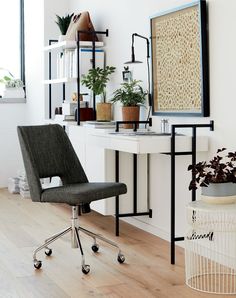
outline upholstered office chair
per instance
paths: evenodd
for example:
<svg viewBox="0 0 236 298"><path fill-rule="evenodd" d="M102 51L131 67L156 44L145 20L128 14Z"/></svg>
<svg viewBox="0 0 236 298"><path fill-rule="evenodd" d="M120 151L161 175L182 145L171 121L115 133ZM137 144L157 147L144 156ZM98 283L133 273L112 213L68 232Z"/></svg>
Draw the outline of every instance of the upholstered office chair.
<svg viewBox="0 0 236 298"><path fill-rule="evenodd" d="M85 173L67 135L60 125L43 125L41 126L21 126L17 128L22 153L32 201L44 203L44 202L55 203L66 203L72 207L72 213L71 226L45 240L45 243L35 250L33 256L34 267L37 269L41 268L42 262L36 258L36 253L44 248L47 256L51 256L52 250L47 246L67 233L71 231L72 248L80 248L82 259L82 272L86 274L90 271L90 266L85 264L85 259L79 236L79 232L83 232L94 239L92 250L97 253L99 247L96 241L97 238L110 244L118 249L118 262L123 263L125 258L117 244L103 237L81 227L78 222L78 206L81 207L82 212L90 212L89 204L94 201L123 194L127 192L126 184L120 183L90 183L87 178ZM42 178L55 177L59 176L62 182L62 186L43 189L40 180Z"/></svg>

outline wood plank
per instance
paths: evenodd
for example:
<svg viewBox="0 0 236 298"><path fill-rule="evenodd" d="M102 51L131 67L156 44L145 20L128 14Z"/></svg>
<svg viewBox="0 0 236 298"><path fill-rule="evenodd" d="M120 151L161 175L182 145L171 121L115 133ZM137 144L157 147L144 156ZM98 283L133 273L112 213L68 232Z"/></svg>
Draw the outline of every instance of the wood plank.
<svg viewBox="0 0 236 298"><path fill-rule="evenodd" d="M133 298L143 297L174 298L215 297L219 298L224 296L207 294L195 291L185 285L184 258L184 252L182 248L176 248L176 258L177 262L175 266L170 264L169 255L169 243L157 237L121 221L121 237L114 236L114 218L110 216L104 217L94 212L79 217L82 226L103 235L111 240L118 242L125 254L127 260L123 265L116 262L117 250L101 242L99 253L95 254L91 251L92 239L81 233L81 238L87 263L91 266L91 273L85 276L81 271L81 257L78 249L71 249L70 234L66 235L52 244L53 254L48 258L43 251L38 254L38 258L43 262L42 269L36 271L33 267L32 254L34 249L42 243L46 238L70 225L70 208L59 204L35 203L28 199L23 199L18 195L9 194L6 189L1 189L0 195L0 297L19 297L26 298L57 297L61 298L108 297L113 298L124 297Z"/></svg>

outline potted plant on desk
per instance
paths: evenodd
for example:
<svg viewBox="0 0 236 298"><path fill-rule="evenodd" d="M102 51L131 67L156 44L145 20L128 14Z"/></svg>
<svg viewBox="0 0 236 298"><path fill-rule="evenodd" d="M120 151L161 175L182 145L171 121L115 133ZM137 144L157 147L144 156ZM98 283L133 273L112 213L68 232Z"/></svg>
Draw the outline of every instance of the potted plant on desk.
<svg viewBox="0 0 236 298"><path fill-rule="evenodd" d="M139 121L139 119L140 105L144 105L147 93L143 89L139 83L142 81L134 80L129 81L131 82L126 82L121 84L121 87L114 92L114 98L110 101L114 103L119 102L123 105L122 110L122 115L123 121ZM125 124L124 123L123 128L131 128L134 126L131 124Z"/></svg>
<svg viewBox="0 0 236 298"><path fill-rule="evenodd" d="M222 156L222 152L224 152L227 148L217 149L217 155L213 157L213 159L208 162L204 161L200 162L195 165L189 165L188 170L192 171L194 177L191 181L189 186L189 190L197 189L198 187L202 187L202 200L208 203L219 204L236 203L236 152L228 152L226 155Z"/></svg>
<svg viewBox="0 0 236 298"><path fill-rule="evenodd" d="M96 104L96 116L98 121L111 121L112 118L111 113L111 103L107 103L106 100L106 87L108 82L110 78L108 77L113 73L114 73L116 68L112 66L107 66L103 68L98 67L90 69L89 70L87 75L83 75L82 78L81 83L91 90L97 96L101 95L100 96L100 98L101 102Z"/></svg>

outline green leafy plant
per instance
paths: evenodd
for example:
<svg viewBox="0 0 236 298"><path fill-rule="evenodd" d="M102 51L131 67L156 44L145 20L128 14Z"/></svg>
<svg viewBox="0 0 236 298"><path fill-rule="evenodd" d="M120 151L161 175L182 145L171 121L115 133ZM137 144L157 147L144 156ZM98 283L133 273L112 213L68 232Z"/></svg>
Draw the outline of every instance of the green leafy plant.
<svg viewBox="0 0 236 298"><path fill-rule="evenodd" d="M74 14L73 12L70 16L69 14L64 17L59 17L61 16L56 15L57 20L55 21L57 25L58 25L62 35L65 35L66 33L72 18Z"/></svg>
<svg viewBox="0 0 236 298"><path fill-rule="evenodd" d="M2 83L6 85L8 81L9 82L11 79L12 81L12 78L8 76L4 76L1 80L0 78L0 83Z"/></svg>
<svg viewBox="0 0 236 298"><path fill-rule="evenodd" d="M236 183L236 152L229 152L224 156L222 156L222 152L224 152L227 148L217 149L217 155L213 157L213 159L208 162L204 161L200 162L195 165L189 165L188 168L189 172L191 170L195 177L190 182L189 186L189 190L196 189L199 187L207 187L211 183L222 183L229 182Z"/></svg>
<svg viewBox="0 0 236 298"><path fill-rule="evenodd" d="M14 79L13 77L5 76L1 79L0 78L0 83L4 84L6 88L19 88L24 86L23 82L19 79Z"/></svg>
<svg viewBox="0 0 236 298"><path fill-rule="evenodd" d="M125 106L134 106L143 105L145 101L147 93L147 92L143 90L143 89L139 83L142 81L138 80L133 80L130 82L126 82L121 84L121 87L114 92L114 98L110 101L114 103L116 102L120 102Z"/></svg>
<svg viewBox="0 0 236 298"><path fill-rule="evenodd" d="M82 76L81 83L94 92L95 95L101 95L102 99L102 100L105 104L106 100L106 88L107 84L110 79L109 76L113 73L114 73L116 68L112 66L107 66L104 68L97 67L95 68L89 69L88 74Z"/></svg>

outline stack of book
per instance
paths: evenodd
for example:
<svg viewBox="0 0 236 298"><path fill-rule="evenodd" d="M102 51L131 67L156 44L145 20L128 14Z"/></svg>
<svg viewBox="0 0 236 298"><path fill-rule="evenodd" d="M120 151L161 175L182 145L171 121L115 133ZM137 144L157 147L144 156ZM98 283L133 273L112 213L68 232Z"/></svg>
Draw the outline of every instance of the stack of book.
<svg viewBox="0 0 236 298"><path fill-rule="evenodd" d="M20 173L19 177L19 181L20 195L24 198L29 198L30 196L30 194L28 182L26 176L27 175L23 172L21 173Z"/></svg>
<svg viewBox="0 0 236 298"><path fill-rule="evenodd" d="M62 52L58 53L57 60L57 77L60 78L65 78L63 77L72 78L76 78L77 76L77 49L65 49L64 52Z"/></svg>
<svg viewBox="0 0 236 298"><path fill-rule="evenodd" d="M62 114L65 115L75 115L75 111L78 105L76 100L76 102L70 101L65 100L62 104ZM80 108L84 108L88 107L88 102L86 101L80 101Z"/></svg>
<svg viewBox="0 0 236 298"><path fill-rule="evenodd" d="M23 171L19 171L17 177L12 177L8 179L8 190L10 193L19 194L24 198L26 197L30 197L29 185L28 184L25 172Z"/></svg>
<svg viewBox="0 0 236 298"><path fill-rule="evenodd" d="M78 62L77 64L78 55L77 48L66 48L63 52L59 52L57 55L56 64L56 70L57 78L77 78L78 76ZM80 48L79 52L80 68L80 75L87 74L89 69L91 68L92 50L92 48ZM104 50L100 49L95 49L96 65L98 67L103 68L104 66Z"/></svg>
<svg viewBox="0 0 236 298"><path fill-rule="evenodd" d="M75 121L75 115L70 115L56 114L54 119L56 122L67 121Z"/></svg>
<svg viewBox="0 0 236 298"><path fill-rule="evenodd" d="M19 182L19 178L17 177L12 177L8 179L8 191L11 193L15 194L19 194L20 192Z"/></svg>
<svg viewBox="0 0 236 298"><path fill-rule="evenodd" d="M87 121L82 125L86 127L97 128L104 129L109 128L113 128L114 130L115 126L115 121L103 121L105 122L101 121Z"/></svg>

